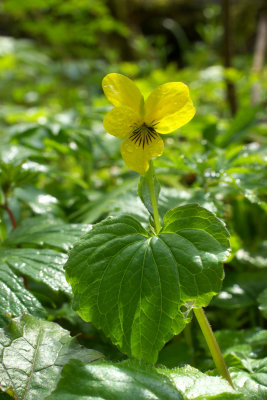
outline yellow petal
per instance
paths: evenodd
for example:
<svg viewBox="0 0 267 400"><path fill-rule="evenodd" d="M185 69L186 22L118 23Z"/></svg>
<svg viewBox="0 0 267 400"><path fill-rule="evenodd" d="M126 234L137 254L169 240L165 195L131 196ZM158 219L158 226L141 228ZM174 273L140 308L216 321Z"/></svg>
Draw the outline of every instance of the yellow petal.
<svg viewBox="0 0 267 400"><path fill-rule="evenodd" d="M103 91L109 102L115 106L125 106L129 107L133 109L139 113L144 101L141 93L137 87L132 80L125 76L120 74L112 73L105 76L102 82Z"/></svg>
<svg viewBox="0 0 267 400"><path fill-rule="evenodd" d="M156 138L148 143L142 144L134 143L129 137L124 140L121 146L121 153L124 160L127 166L131 169L137 172L142 175L149 169L149 162L151 159L162 155L164 149L164 145L163 141L160 136L156 134Z"/></svg>
<svg viewBox="0 0 267 400"><path fill-rule="evenodd" d="M133 130L136 124L140 125L140 119L138 114L132 109L128 107L114 107L105 117L103 123L105 130L112 135L119 138L123 138L130 134Z"/></svg>
<svg viewBox="0 0 267 400"><path fill-rule="evenodd" d="M157 132L165 134L169 133L184 125L192 119L195 114L195 109L189 95L189 90L187 86L180 82L170 82L160 86L153 91L148 98L145 104L145 116L144 120L147 125L153 125Z"/></svg>

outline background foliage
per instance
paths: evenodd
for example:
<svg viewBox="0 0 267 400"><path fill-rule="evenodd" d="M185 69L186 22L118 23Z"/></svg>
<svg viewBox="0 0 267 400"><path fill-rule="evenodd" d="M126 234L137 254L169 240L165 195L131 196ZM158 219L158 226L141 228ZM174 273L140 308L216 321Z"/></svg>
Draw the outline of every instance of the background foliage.
<svg viewBox="0 0 267 400"><path fill-rule="evenodd" d="M266 328L267 306L267 263L266 212L267 176L266 66L255 64L257 36L261 20L265 18L264 1L161 1L73 0L25 1L5 0L0 6L0 297L0 348L2 363L0 369L0 398L31 399L59 399L74 390L77 399L88 393L106 399L121 399L129 390L129 399L145 399L152 395L158 399L265 399L267 395ZM232 253L224 267L225 278L221 292L212 300L207 312L239 393L235 392L212 373L213 363L194 319L180 335L174 337L161 351L155 367L127 359L105 336L92 325L81 320L71 307L72 295L63 270L68 251L79 237L91 229L91 225L109 216L132 215L145 227L149 224L149 217L136 191L139 176L126 168L119 154L120 141L106 134L102 125L103 116L110 108L102 93L101 84L103 76L110 72L119 72L133 78L145 96L159 84L171 81L182 81L188 84L197 113L192 121L173 135L166 135L164 156L154 162L162 188L159 199L161 218L171 208L194 202L213 212L224 221L231 235ZM227 61L225 32L231 37L230 57ZM223 17L228 2L230 6L229 27ZM34 348L25 365L25 353ZM99 392L91 386L94 379L99 387ZM103 355L108 359L91 363ZM120 375L122 384L114 386ZM109 379L102 381L103 374L108 374ZM75 360L69 361L69 350Z"/></svg>

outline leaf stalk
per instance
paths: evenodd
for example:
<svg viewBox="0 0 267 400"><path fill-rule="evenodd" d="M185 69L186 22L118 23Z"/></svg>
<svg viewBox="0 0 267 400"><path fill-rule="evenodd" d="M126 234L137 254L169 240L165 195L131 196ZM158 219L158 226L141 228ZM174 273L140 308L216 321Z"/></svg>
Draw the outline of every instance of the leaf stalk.
<svg viewBox="0 0 267 400"><path fill-rule="evenodd" d="M223 378L227 380L230 385L234 388L234 386L224 360L220 349L213 332L208 320L202 307L197 309L193 309L205 339L210 351L216 367L219 373Z"/></svg>
<svg viewBox="0 0 267 400"><path fill-rule="evenodd" d="M150 166L148 172L148 181L150 196L153 212L155 227L156 232L157 234L159 233L161 229L161 225L159 215L156 197L155 193L154 178L154 169L152 159L150 162Z"/></svg>

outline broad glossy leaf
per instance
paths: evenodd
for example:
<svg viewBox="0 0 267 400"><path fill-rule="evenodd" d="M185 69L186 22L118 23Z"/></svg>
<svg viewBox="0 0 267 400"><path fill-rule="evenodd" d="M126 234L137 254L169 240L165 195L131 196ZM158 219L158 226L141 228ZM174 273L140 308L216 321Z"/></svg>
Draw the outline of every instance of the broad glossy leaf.
<svg viewBox="0 0 267 400"><path fill-rule="evenodd" d="M211 213L197 205L188 205L172 210L166 214L162 230L158 236L151 236L134 218L127 216L109 218L96 225L75 244L66 266L66 276L73 289L74 295L74 308L84 320L93 322L98 328L102 329L107 336L127 354L152 362L156 361L158 352L169 339L184 328L186 321L180 309L182 305L189 303L196 307L206 306L210 300L220 289L223 272L221 262L226 259L229 250L228 234L222 222Z"/></svg>
<svg viewBox="0 0 267 400"><path fill-rule="evenodd" d="M5 243L6 246L11 246L25 244L34 244L42 246L46 245L67 251L80 236L91 228L89 225L81 224L65 224L60 220L56 220L52 218L34 217L23 221L23 223L15 230L11 233Z"/></svg>
<svg viewBox="0 0 267 400"><path fill-rule="evenodd" d="M70 358L77 358L86 362L91 362L103 356L96 351L83 348L77 343L75 338L72 338L68 332L55 323L39 320L26 314L22 317L14 320L5 328L0 330L0 352L1 356L0 373L0 389L4 391L10 391L14 393L14 397L18 400L42 400L54 389L59 378L62 367L68 362Z"/></svg>
<svg viewBox="0 0 267 400"><path fill-rule="evenodd" d="M235 392L226 381L217 377L210 377L193 368L189 367L174 370L158 369L152 367L138 362L128 361L116 364L99 362L92 364L86 364L76 360L71 360L63 369L61 378L56 389L51 395L47 397L47 400L112 400L185 400L244 400L243 395Z"/></svg>
<svg viewBox="0 0 267 400"><path fill-rule="evenodd" d="M2 261L6 263L20 275L24 275L29 277L38 282L44 283L45 284L55 291L61 291L70 294L71 290L70 286L66 281L63 267L67 259L67 255L50 249L13 248L15 249L7 248L0 248L0 262Z"/></svg>
<svg viewBox="0 0 267 400"><path fill-rule="evenodd" d="M169 370L167 369L157 370L171 379L174 383L176 387L179 391L183 393L185 400L210 400L208 399L217 400L226 400L230 399L243 400L244 396L236 391L229 385L227 381L220 377L209 376L190 366L184 366L186 367Z"/></svg>
<svg viewBox="0 0 267 400"><path fill-rule="evenodd" d="M253 360L251 359L247 361L247 368L245 369L230 368L231 377L233 381L236 388L245 395L248 400L265 400L267 397L267 358L263 358L265 359Z"/></svg>
<svg viewBox="0 0 267 400"><path fill-rule="evenodd" d="M60 291L70 295L71 291L70 285L66 281L63 266L67 258L66 254L50 249L27 248L17 247L19 245L49 245L66 250L73 244L74 240L81 236L82 232L87 231L90 227L83 225L71 225L62 223L62 221L50 218L36 217L24 221L20 226L13 231L5 241L5 247L0 247L0 263L8 268L8 276L13 278L11 280L0 285L0 297L5 300L2 302L1 315L4 322L6 312L12 316L18 316L25 312L31 313L35 315L39 315L40 304L34 296L27 290L23 286L21 277L25 276L44 284L54 291ZM14 289L8 288L13 281Z"/></svg>
<svg viewBox="0 0 267 400"><path fill-rule="evenodd" d="M9 266L5 263L0 261L0 326L4 325L7 320L6 316L16 317L24 313L30 313L39 316L45 316L45 311L42 306L39 302L29 291L25 289L22 278L19 278Z"/></svg>

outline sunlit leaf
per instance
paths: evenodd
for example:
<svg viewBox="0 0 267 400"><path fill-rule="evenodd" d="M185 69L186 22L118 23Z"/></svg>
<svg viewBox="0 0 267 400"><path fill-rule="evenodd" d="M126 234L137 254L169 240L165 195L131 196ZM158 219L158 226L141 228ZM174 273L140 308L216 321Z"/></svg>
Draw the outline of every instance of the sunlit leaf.
<svg viewBox="0 0 267 400"><path fill-rule="evenodd" d="M220 289L223 272L221 262L227 257L229 250L228 234L222 222L211 213L197 205L189 205L171 210L164 218L163 229L158 236L152 236L132 217L124 216L107 219L98 224L78 241L71 252L66 267L67 280L71 283L74 294L74 307L85 321L91 321L108 336L127 354L152 362L156 361L158 352L169 339L184 328L186 321L179 308L188 302L195 306L205 306Z"/></svg>
<svg viewBox="0 0 267 400"><path fill-rule="evenodd" d="M24 315L23 317L12 320L10 324L5 328L0 330L0 352L1 356L0 371L0 389L13 393L16 400L42 400L54 389L59 378L62 367L72 358L76 358L85 362L90 362L102 357L102 355L96 351L83 348L77 343L76 339L71 337L69 333L58 325L54 323L40 320L28 315Z"/></svg>
<svg viewBox="0 0 267 400"><path fill-rule="evenodd" d="M227 400L233 399L238 400L244 399L243 395L234 391L227 382L220 378L208 376L191 367L187 367L171 370L156 368L150 366L139 362L128 361L116 364L98 362L93 364L86 364L76 360L71 360L63 369L62 376L55 391L46 400L70 400L95 399L109 400L113 398L117 400L147 400L151 399L160 400Z"/></svg>
<svg viewBox="0 0 267 400"><path fill-rule="evenodd" d="M22 279L18 277L10 267L5 263L1 259L0 264L0 325L3 326L7 321L7 316L16 317L24 313L30 313L34 315L41 316L45 316L45 311L40 303L29 291L25 289Z"/></svg>
<svg viewBox="0 0 267 400"><path fill-rule="evenodd" d="M63 267L67 259L67 255L53 250L47 249L16 248L11 249L9 248L0 248L0 262L6 263L12 270L17 272L17 274L29 277L35 281L46 284L50 288L55 291L61 291L67 294L71 294L71 289L69 285L66 281Z"/></svg>

